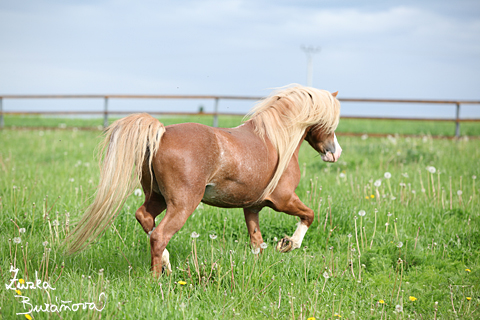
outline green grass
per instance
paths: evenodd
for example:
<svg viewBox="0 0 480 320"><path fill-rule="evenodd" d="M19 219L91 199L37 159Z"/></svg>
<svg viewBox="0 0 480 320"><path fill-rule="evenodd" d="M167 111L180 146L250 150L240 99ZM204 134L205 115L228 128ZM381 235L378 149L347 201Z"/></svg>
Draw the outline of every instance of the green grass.
<svg viewBox="0 0 480 320"><path fill-rule="evenodd" d="M480 140L474 139L457 141L432 139L427 136L416 138L380 138L340 137L340 143L344 150L340 161L334 164L324 163L306 143L301 149L300 166L303 176L297 191L301 199L317 212L315 221L305 237L302 248L286 254L276 253L274 238L293 234L297 219L265 208L260 215L262 234L269 247L259 256L252 254L242 211L238 209L221 209L204 205L199 207L168 244L174 274L154 280L149 271L150 255L148 239L134 217L134 212L143 202L142 197L131 195L111 228L84 252L74 256L65 255L60 245L91 199L98 179L98 168L94 158L94 150L100 139L100 132L67 130L7 130L0 131L0 283L0 319L24 319L22 299L3 286L11 280L10 266L15 265L19 270L18 278L35 281L35 272L57 290L20 290L35 305L89 302L97 302L101 291L108 297L105 307L100 313L102 319L306 319L310 317L323 319L360 319L433 319L436 313L437 319L478 319L480 315L480 208L478 181L471 176L479 176ZM34 319L72 319L99 318L98 311L81 310L55 313L33 313ZM201 235L196 239L197 257L193 254L191 233L195 231ZM425 169L434 165L437 173L431 174ZM378 195L374 182L381 179ZM195 271L194 259L199 263L199 274ZM395 312L396 305L403 306L403 312ZM360 210L367 211L364 217L357 216ZM385 172L391 172L391 179L384 178ZM13 242L14 238L21 238L20 245ZM211 240L209 234L217 234L217 239ZM25 233L19 233L19 228L25 228ZM183 287L177 281L187 281Z"/></svg>
<svg viewBox="0 0 480 320"><path fill-rule="evenodd" d="M342 119L336 132L353 133L366 133L389 134L414 135L452 136L455 136L455 122L447 121L397 120L380 120L358 119ZM480 136L480 122L462 122L460 125L460 134L463 136Z"/></svg>
<svg viewBox="0 0 480 320"><path fill-rule="evenodd" d="M442 136L455 136L455 123L442 121L422 121L388 120L350 119L342 119L337 130L338 133L351 133L362 134L366 133L377 134L425 135ZM9 115L5 117L5 128L20 127L75 128L95 128L101 130L103 123L103 118L60 118L44 116L15 116ZM195 122L209 125L213 125L213 116L159 116L160 121L166 125L183 122ZM462 122L460 126L462 136L480 136L480 122ZM233 127L240 124L243 117L239 116L219 116L219 127ZM118 118L112 117L110 123Z"/></svg>

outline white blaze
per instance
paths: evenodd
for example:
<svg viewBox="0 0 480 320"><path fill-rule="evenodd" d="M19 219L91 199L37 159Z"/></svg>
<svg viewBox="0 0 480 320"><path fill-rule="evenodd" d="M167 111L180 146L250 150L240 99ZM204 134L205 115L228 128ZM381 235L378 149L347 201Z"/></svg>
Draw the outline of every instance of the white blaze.
<svg viewBox="0 0 480 320"><path fill-rule="evenodd" d="M335 160L336 162L339 158L342 152L342 149L338 142L336 135L334 134L335 151L334 157L335 155Z"/></svg>

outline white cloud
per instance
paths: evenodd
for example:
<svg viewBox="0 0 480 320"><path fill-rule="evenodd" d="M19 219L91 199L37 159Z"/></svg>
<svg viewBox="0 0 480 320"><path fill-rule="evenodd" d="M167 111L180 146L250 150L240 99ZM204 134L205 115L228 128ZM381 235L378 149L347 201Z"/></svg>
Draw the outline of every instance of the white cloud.
<svg viewBox="0 0 480 320"><path fill-rule="evenodd" d="M478 98L479 74L473 71L480 69L480 16L470 15L466 17L407 1L402 6L386 4L379 8L363 7L353 2L347 7L305 1L293 4L289 2L229 1L210 0L206 1L144 1L136 3L130 1L76 2L28 2L6 8L0 6L0 40L4 45L0 46L0 86L3 92L59 92L59 87L64 92L141 92L172 93L178 86L183 93L263 94L263 89L295 82L304 82L305 58L299 47L303 44L321 46L323 51L315 57L315 83L327 89L338 90L345 95L365 96L426 97ZM443 0L445 6L458 6Z"/></svg>

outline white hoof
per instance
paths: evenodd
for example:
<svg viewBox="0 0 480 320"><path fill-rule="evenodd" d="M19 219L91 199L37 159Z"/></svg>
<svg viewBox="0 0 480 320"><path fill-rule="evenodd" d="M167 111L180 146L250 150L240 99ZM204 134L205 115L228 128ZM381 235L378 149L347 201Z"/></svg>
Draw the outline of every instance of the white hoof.
<svg viewBox="0 0 480 320"><path fill-rule="evenodd" d="M169 253L167 249L165 249L162 255L162 271L165 271L167 275L170 275L172 272L171 265L169 259Z"/></svg>

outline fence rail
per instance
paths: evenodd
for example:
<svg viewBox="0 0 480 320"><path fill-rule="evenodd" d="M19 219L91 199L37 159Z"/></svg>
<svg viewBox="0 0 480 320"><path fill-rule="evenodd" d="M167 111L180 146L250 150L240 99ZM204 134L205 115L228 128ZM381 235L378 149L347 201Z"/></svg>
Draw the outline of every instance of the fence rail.
<svg viewBox="0 0 480 320"><path fill-rule="evenodd" d="M214 100L214 112L210 113L174 112L150 112L148 113L159 115L209 115L214 117L213 125L218 127L218 115L242 115L244 114L218 112L219 100L260 100L265 97L255 96L240 96L218 95L135 95L121 94L99 95L71 95L0 95L0 129L4 129L4 115L38 115L42 114L53 115L84 115L88 114L92 115L96 114L103 115L104 121L104 127L108 126L108 120L109 114L127 114L139 111L115 111L109 110L108 103L110 99L185 99L208 100ZM103 111L46 111L24 112L7 112L3 110L3 102L7 99L103 99L104 103ZM480 119L460 119L460 106L463 104L476 104L480 105L480 100L426 100L404 99L380 99L358 98L340 98L341 102L383 103L405 103L454 105L456 109L455 118L450 119L428 118L410 118L388 117L370 117L348 116L342 116L342 118L359 119L406 120L411 121L421 120L434 121L451 121L456 123L455 132L456 137L460 137L460 122L469 122L480 121Z"/></svg>

